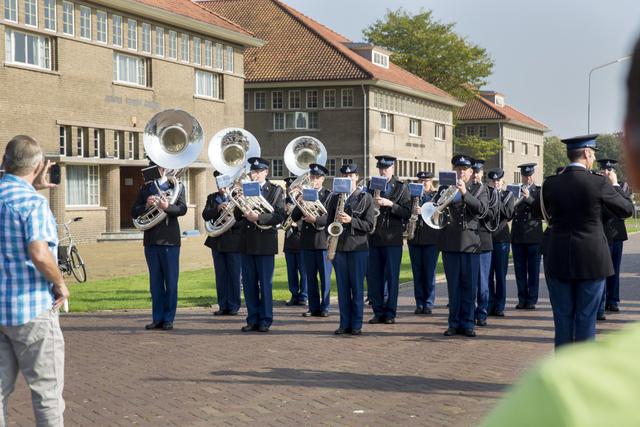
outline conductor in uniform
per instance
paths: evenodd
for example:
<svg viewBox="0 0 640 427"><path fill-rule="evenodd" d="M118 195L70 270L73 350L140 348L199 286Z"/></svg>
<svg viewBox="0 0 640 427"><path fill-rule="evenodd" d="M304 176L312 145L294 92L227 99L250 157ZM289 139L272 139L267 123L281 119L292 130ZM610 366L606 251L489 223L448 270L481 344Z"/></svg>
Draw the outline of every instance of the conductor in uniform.
<svg viewBox="0 0 640 427"><path fill-rule="evenodd" d="M534 183L535 163L519 164L522 180L521 197L516 200L511 232L511 238L514 266L518 295L518 303L515 309L534 309L538 299L541 252L540 246L543 237L542 220L534 215L532 206L540 187Z"/></svg>
<svg viewBox="0 0 640 427"><path fill-rule="evenodd" d="M608 178L589 172L595 160L597 134L561 140L567 147L567 155L571 163L560 174L548 177L542 186L542 194L537 194L535 207L548 221L550 230L545 246L545 272L554 319L556 347L571 343L595 338L596 315L606 278L614 273L613 266L602 222L603 209L607 209L620 218L630 217L633 210L627 199L617 192Z"/></svg>

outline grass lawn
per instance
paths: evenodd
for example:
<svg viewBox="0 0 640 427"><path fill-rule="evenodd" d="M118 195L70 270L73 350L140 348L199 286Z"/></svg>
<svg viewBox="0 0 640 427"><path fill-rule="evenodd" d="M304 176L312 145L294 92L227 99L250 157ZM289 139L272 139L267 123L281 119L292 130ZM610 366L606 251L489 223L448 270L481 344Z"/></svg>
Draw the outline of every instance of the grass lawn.
<svg viewBox="0 0 640 427"><path fill-rule="evenodd" d="M142 274L133 276L97 281L92 281L82 284L69 282L71 295L69 306L71 312L80 312L119 309L150 309L151 305L148 274ZM207 307L217 302L214 280L213 267L204 269L180 273L178 307ZM278 256L275 261L273 296L274 301L284 301L289 299L290 295L288 290L285 260L283 256ZM400 277L400 283L411 281L412 275L408 250L404 249ZM335 276L332 274L332 295L336 296ZM438 265L437 272L442 274L443 268L440 260Z"/></svg>
<svg viewBox="0 0 640 427"><path fill-rule="evenodd" d="M640 231L640 218L636 219L632 218L625 219L625 223L627 230L628 233L636 232Z"/></svg>

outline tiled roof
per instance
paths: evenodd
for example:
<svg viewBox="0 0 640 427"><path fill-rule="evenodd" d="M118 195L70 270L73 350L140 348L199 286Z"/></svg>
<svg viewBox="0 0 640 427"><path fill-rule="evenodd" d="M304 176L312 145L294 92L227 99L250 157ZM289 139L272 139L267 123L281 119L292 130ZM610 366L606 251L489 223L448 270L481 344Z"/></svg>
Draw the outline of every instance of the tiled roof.
<svg viewBox="0 0 640 427"><path fill-rule="evenodd" d="M546 125L528 116L514 108L506 104L502 107L480 96L476 96L476 98L470 101L463 107L457 110L455 114L457 120L461 121L480 120L500 120L513 121L545 131L549 129Z"/></svg>
<svg viewBox="0 0 640 427"><path fill-rule="evenodd" d="M439 97L454 101L452 96L417 76L391 63L388 69L379 67L346 46L350 40L277 0L212 0L210 1L198 1L198 4L225 17L254 32L256 37L268 41L265 46L258 48L249 48L245 55L245 72L248 83L282 82L287 81L366 80L380 80Z"/></svg>
<svg viewBox="0 0 640 427"><path fill-rule="evenodd" d="M135 0L135 2L148 6L153 7L179 15L209 24L215 25L241 34L254 36L253 34L235 23L218 14L213 11L206 10L198 6L189 0Z"/></svg>

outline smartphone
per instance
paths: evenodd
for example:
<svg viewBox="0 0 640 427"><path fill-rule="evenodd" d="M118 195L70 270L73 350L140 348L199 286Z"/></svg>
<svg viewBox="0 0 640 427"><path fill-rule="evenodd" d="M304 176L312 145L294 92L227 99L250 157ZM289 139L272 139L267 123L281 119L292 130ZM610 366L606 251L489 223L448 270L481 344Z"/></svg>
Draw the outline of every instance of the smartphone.
<svg viewBox="0 0 640 427"><path fill-rule="evenodd" d="M58 164L54 164L50 166L49 171L49 183L57 185L61 183L61 176L60 165Z"/></svg>

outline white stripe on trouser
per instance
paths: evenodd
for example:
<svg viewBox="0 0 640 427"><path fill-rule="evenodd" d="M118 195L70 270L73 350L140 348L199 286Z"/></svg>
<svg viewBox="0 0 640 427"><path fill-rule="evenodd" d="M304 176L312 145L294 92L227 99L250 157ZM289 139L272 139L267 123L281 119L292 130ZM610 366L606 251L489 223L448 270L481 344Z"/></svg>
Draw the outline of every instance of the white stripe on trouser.
<svg viewBox="0 0 640 427"><path fill-rule="evenodd" d="M59 323L58 314L49 310L41 315L24 325L8 327L0 327L0 404L2 411L2 416L0 420L0 427L4 427L8 424L7 407L9 396L14 389L17 376L20 369L31 391L32 401L37 426L63 426L63 415L65 404L62 395L64 384L64 341Z"/></svg>

